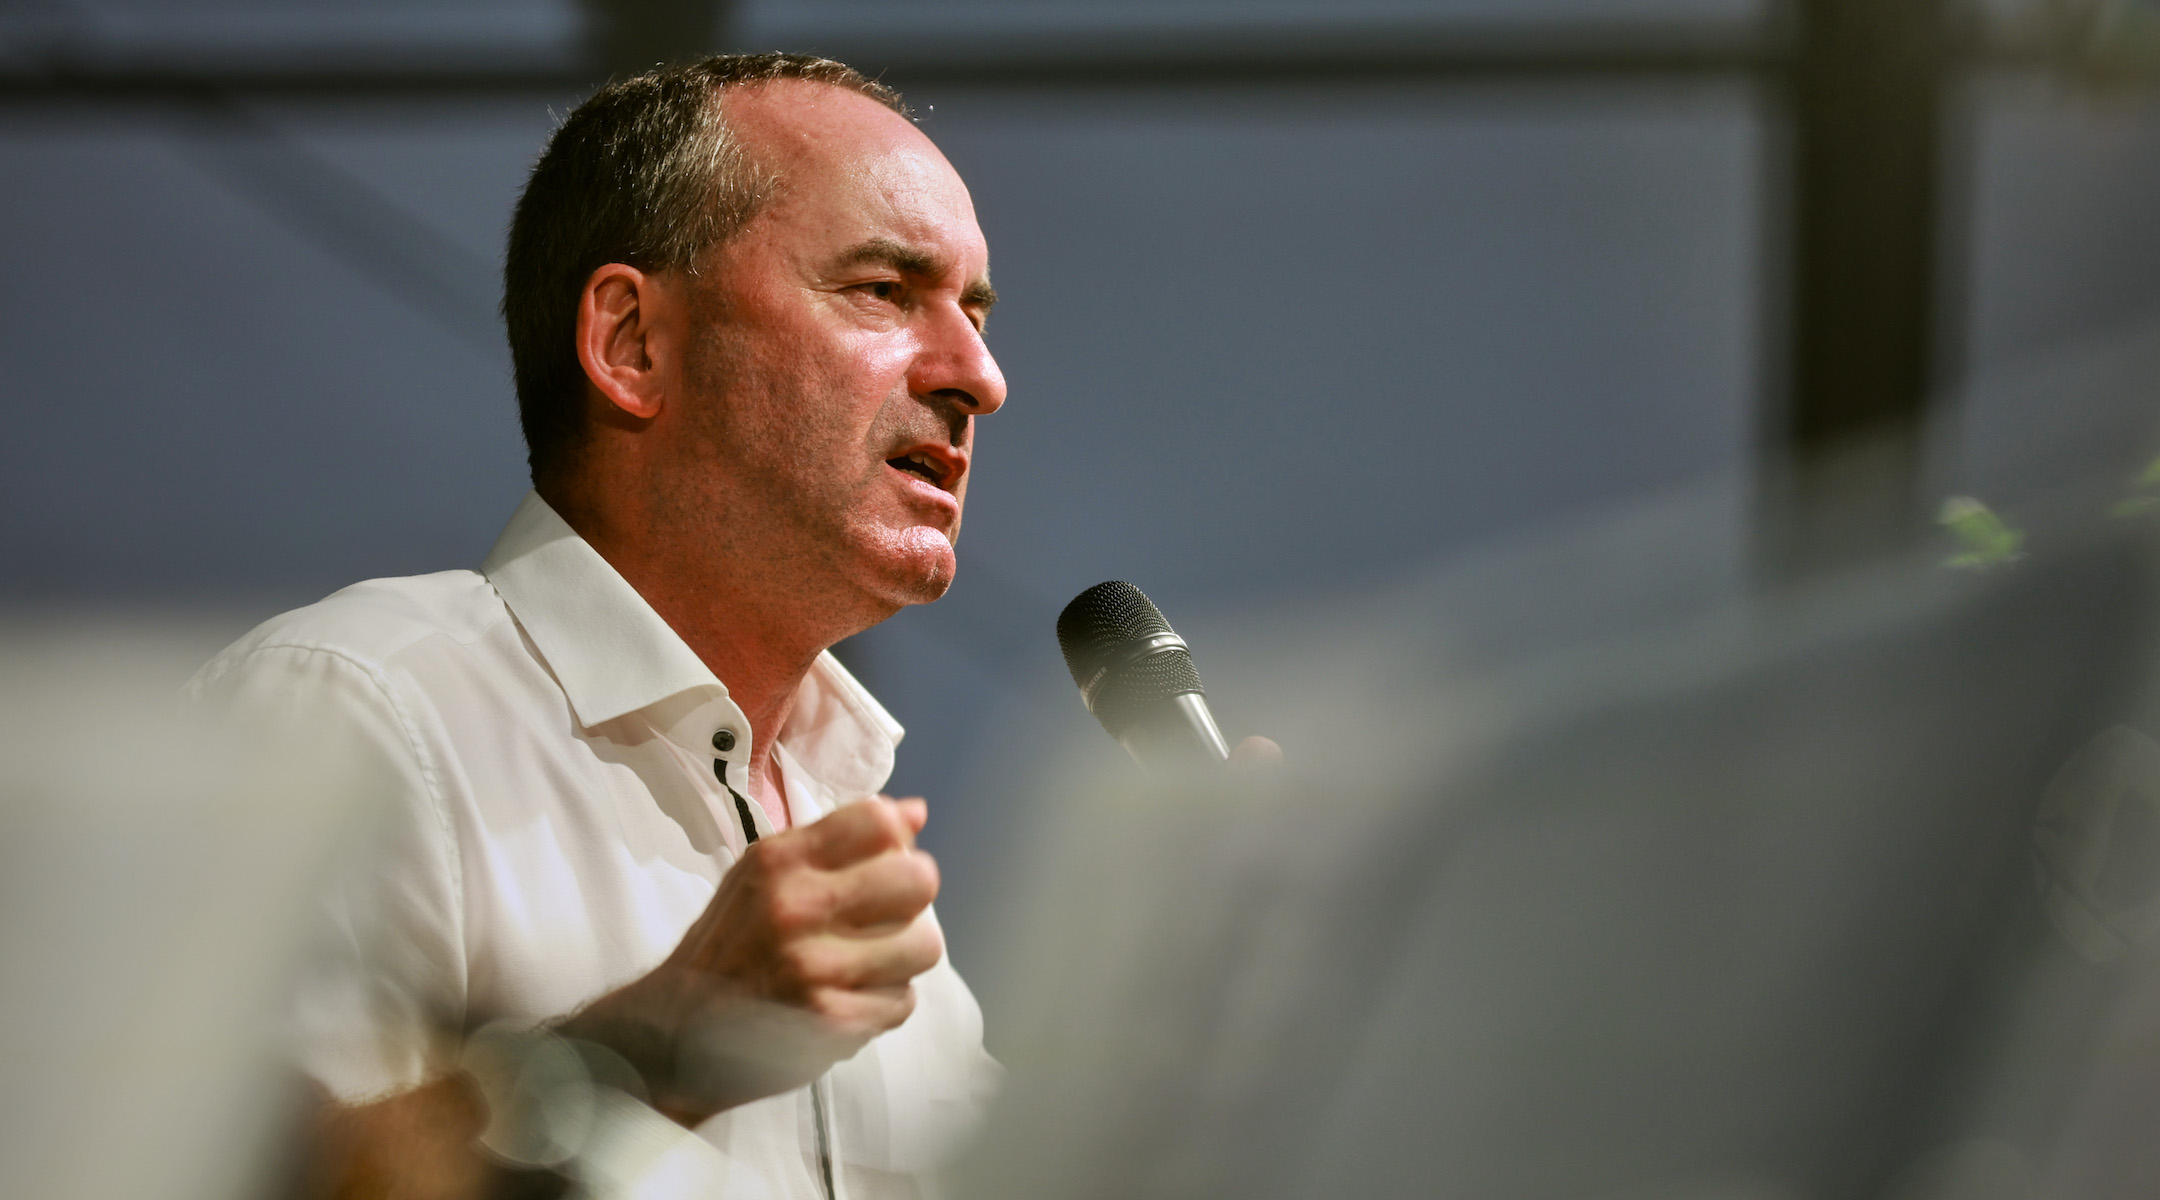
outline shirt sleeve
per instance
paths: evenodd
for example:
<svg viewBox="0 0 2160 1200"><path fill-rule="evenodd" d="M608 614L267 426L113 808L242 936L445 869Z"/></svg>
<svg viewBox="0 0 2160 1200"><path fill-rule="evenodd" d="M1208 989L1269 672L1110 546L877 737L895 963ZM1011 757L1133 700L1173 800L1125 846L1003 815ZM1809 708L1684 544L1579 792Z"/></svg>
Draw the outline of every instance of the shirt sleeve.
<svg viewBox="0 0 2160 1200"><path fill-rule="evenodd" d="M360 1103L417 1086L447 1070L464 1017L467 981L458 854L441 797L440 774L418 731L426 702L379 666L328 647L272 644L214 662L190 685L191 698L234 723L252 758L278 762L281 778L323 776L327 786L359 787L366 799L355 843L325 879L319 895L321 926L299 973L289 1014L298 1067L345 1103Z"/></svg>

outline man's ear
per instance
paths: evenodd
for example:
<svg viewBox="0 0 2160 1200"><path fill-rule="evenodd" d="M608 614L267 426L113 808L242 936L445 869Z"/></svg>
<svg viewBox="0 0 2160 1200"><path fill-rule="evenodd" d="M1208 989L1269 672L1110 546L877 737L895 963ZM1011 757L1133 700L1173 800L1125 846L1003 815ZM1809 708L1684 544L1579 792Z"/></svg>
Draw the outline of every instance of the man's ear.
<svg viewBox="0 0 2160 1200"><path fill-rule="evenodd" d="M660 278L619 262L600 266L588 279L580 295L576 327L576 350L585 374L602 398L625 415L646 420L659 415L665 399L660 366L676 348L668 322L675 300Z"/></svg>

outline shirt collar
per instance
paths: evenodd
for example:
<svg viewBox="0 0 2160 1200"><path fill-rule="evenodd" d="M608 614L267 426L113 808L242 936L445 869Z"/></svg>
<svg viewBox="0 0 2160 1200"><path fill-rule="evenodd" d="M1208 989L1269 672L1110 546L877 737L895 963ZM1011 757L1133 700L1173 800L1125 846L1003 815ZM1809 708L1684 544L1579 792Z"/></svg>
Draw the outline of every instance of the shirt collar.
<svg viewBox="0 0 2160 1200"><path fill-rule="evenodd" d="M629 583L534 491L517 509L481 568L536 646L561 685L580 723L588 728L701 689L725 701L726 687ZM780 736L796 760L841 795L867 794L884 786L904 730L829 653L820 655L803 681L792 717ZM659 724L672 740L709 754L710 729L672 731L684 715L674 703Z"/></svg>

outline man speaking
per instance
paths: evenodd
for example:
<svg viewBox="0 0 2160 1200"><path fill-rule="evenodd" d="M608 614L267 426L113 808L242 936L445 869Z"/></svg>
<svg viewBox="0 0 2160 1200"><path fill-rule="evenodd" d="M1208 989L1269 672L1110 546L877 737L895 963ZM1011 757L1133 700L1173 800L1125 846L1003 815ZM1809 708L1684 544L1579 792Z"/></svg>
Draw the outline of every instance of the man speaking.
<svg viewBox="0 0 2160 1200"><path fill-rule="evenodd" d="M332 1194L476 1194L501 1184L502 1148L533 1145L535 1063L570 1061L648 1102L645 1117L698 1146L688 1167L646 1127L609 1135L702 1180L693 1195L905 1197L970 1128L995 1079L974 999L946 961L933 913L937 868L914 843L924 803L880 797L902 730L825 650L908 605L936 600L951 583L977 418L999 408L1007 389L981 335L994 295L968 190L891 91L830 60L777 55L720 57L611 84L569 115L531 175L509 233L504 308L534 486L480 570L365 582L264 624L205 667L191 688L208 703L357 742L363 768L392 782L380 855L331 898L337 936L305 983L296 1015L303 1066L329 1093L314 1173Z"/></svg>

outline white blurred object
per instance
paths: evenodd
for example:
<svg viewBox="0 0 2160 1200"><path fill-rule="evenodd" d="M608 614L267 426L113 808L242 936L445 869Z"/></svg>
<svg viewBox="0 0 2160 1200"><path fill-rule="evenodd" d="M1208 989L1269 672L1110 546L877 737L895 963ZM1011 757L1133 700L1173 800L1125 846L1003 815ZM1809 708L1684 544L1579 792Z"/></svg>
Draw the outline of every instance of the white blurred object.
<svg viewBox="0 0 2160 1200"><path fill-rule="evenodd" d="M311 890L358 821L368 782L338 767L333 747L316 760L234 770L231 740L179 711L178 687L232 632L210 621L16 619L0 625L0 1062L0 1195L60 1200L143 1196L208 1200L259 1195L281 1184L298 1093L285 1069L283 1004L289 972L313 926Z"/></svg>
<svg viewBox="0 0 2160 1200"><path fill-rule="evenodd" d="M2160 729L2153 660L2160 566L2150 526L2107 518L2033 527L2029 556L1990 573L1943 570L1937 550L1758 596L1725 589L1689 548L1727 509L1716 503L1612 520L1603 533L1533 548L1386 603L1324 606L1216 643L1195 632L1196 657L1226 661L1225 707L1286 744L1289 774L1170 789L1137 782L1091 729L1074 729L1103 771L1045 775L1046 832L1022 869L1004 960L978 975L1012 1084L965 1182L965 1196L1290 1197L1874 1196L1903 1179L1914 1196L2024 1177L1997 1168L2008 1145L2061 1195L2150 1196L2160 1158L2092 1114L2150 1125L2160 1072L2104 1048L2158 1027L2160 989L2066 953L2033 888L2034 825L2055 778L2055 807L2146 813L2059 780L2117 781L2114 760L2063 769L2114 724ZM2074 837L2048 861L2097 864L2134 849ZM2123 886L2114 909L2142 914L2152 892Z"/></svg>

